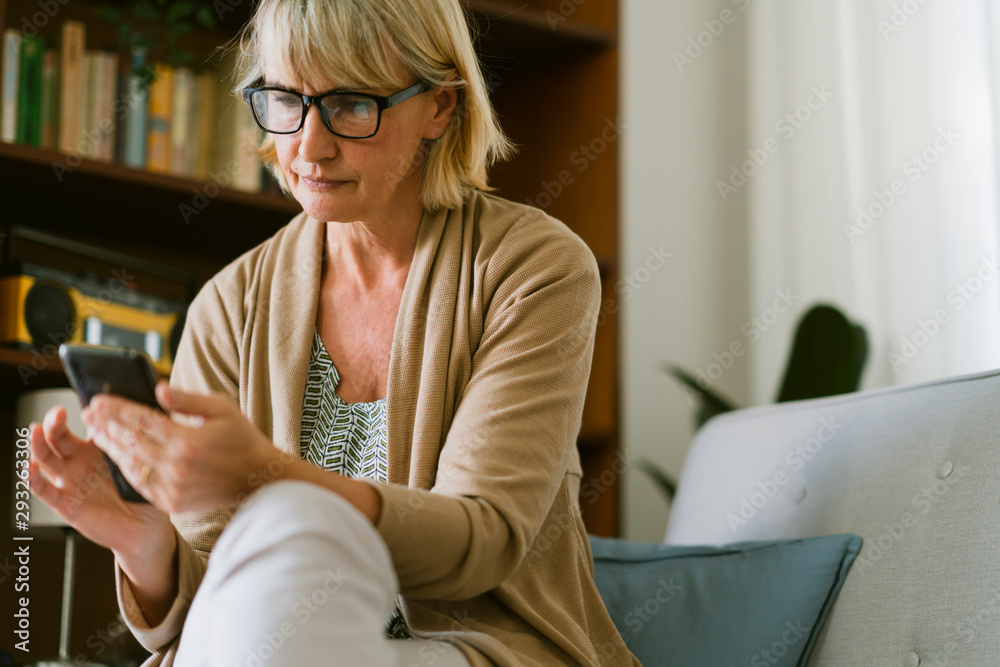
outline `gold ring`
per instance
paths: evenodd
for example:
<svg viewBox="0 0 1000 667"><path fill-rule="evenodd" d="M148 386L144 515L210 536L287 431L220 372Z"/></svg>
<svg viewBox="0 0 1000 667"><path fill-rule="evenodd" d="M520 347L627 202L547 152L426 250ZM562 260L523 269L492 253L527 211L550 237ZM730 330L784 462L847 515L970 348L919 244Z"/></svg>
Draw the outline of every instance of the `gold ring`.
<svg viewBox="0 0 1000 667"><path fill-rule="evenodd" d="M148 463L144 463L140 470L140 478L142 483L144 484L147 482L149 475L151 471L151 467Z"/></svg>

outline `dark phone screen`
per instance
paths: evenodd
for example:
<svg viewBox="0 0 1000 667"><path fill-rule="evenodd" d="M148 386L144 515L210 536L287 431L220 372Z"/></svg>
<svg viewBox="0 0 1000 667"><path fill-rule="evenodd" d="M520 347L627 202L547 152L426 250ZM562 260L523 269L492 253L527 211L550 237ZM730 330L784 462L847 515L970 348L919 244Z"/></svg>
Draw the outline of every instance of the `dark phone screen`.
<svg viewBox="0 0 1000 667"><path fill-rule="evenodd" d="M60 355L67 375L83 406L87 406L92 398L99 393L115 394L152 407L162 412L155 397L156 372L147 358L136 350L90 346L62 345L60 349ZM148 502L130 485L112 459L105 453L105 457L115 485L123 499L133 502Z"/></svg>
<svg viewBox="0 0 1000 667"><path fill-rule="evenodd" d="M126 349L116 356L92 353L89 349L85 354L71 351L66 355L72 370L71 381L75 376L74 386L84 406L88 405L91 398L98 393L108 393L118 395L159 409L154 392L156 378L146 366L146 361L142 356L128 357Z"/></svg>

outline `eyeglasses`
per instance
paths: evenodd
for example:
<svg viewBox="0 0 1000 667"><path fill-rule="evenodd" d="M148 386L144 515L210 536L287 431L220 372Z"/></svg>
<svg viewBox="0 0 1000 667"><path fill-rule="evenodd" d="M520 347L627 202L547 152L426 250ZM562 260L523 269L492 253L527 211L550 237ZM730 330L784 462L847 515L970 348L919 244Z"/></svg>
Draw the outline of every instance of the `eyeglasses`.
<svg viewBox="0 0 1000 667"><path fill-rule="evenodd" d="M243 97L250 107L258 126L266 132L277 134L293 134L301 129L310 103L318 108L324 124L335 135L351 139L361 139L370 137L376 134L380 126L382 111L430 89L430 84L419 82L394 94L385 97L347 91L335 90L312 96L295 91L273 86L243 88Z"/></svg>

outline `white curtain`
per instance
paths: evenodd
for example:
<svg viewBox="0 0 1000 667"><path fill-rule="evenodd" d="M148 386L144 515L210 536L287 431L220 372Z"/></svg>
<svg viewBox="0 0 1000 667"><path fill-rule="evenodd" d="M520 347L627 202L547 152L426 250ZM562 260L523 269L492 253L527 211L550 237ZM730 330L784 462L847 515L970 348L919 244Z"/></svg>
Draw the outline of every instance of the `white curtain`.
<svg viewBox="0 0 1000 667"><path fill-rule="evenodd" d="M796 318L768 313L779 290L792 289L798 314L817 301L835 304L867 329L871 348L864 387L909 383L1000 367L1000 288L998 232L997 43L1000 33L997 0L841 0L837 1L759 0L745 12L748 36L749 143L719 194L730 201L742 197L748 220L751 314L773 322L761 335L751 359L751 392L754 403L773 401L791 342Z"/></svg>

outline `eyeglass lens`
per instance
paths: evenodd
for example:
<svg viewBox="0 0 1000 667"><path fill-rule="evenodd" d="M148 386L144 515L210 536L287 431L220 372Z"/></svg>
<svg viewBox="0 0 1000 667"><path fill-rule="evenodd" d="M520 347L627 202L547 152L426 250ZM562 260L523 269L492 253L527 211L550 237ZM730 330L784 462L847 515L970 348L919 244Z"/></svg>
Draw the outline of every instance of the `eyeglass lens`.
<svg viewBox="0 0 1000 667"><path fill-rule="evenodd" d="M324 97L320 105L322 114L329 127L338 134L349 137L365 137L375 132L378 124L378 106L375 100L361 96L337 94ZM251 97L253 107L259 121L266 130L274 132L293 132L299 128L306 107L299 96L278 90L256 91Z"/></svg>

